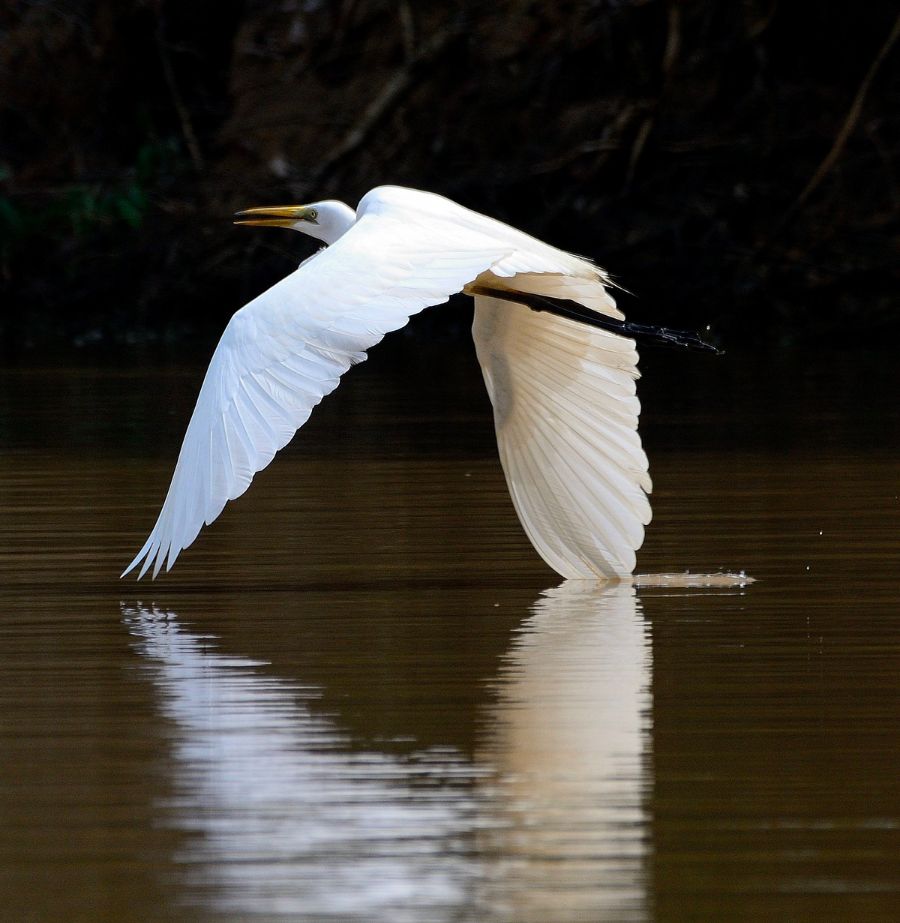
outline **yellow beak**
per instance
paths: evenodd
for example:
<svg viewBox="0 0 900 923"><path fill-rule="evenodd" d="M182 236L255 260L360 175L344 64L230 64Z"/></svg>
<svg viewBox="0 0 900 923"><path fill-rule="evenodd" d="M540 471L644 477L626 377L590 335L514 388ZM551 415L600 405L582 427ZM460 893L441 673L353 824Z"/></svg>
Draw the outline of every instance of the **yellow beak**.
<svg viewBox="0 0 900 923"><path fill-rule="evenodd" d="M237 212L233 217L234 225L278 227L292 227L297 221L305 220L316 223L314 210L307 206L267 206L263 207L256 207Z"/></svg>

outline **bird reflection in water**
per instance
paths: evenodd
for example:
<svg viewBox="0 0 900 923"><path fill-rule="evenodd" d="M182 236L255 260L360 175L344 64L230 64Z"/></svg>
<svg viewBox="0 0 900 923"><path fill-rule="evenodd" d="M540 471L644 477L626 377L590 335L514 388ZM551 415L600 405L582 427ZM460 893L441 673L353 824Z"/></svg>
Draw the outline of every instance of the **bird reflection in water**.
<svg viewBox="0 0 900 923"><path fill-rule="evenodd" d="M482 901L503 911L503 918L519 921L574 920L638 920L647 918L648 795L651 745L651 638L633 587L625 583L600 587L587 581L570 581L544 592L516 634L501 667L492 731L478 756L496 769L492 811L499 822L482 832L482 850L497 857L483 888Z"/></svg>
<svg viewBox="0 0 900 923"><path fill-rule="evenodd" d="M473 757L446 746L408 757L361 749L331 718L316 711L317 689L271 675L265 663L219 652L214 637L187 631L173 612L140 606L123 606L123 616L156 687L160 711L171 723L172 799L161 807L165 822L187 834L177 861L186 869L179 883L186 904L228 913L292 919L455 920L466 914L485 920L641 919L645 914L646 795L650 724L650 653L648 632L631 587L571 582L543 593L515 634L484 707L489 716Z"/></svg>
<svg viewBox="0 0 900 923"><path fill-rule="evenodd" d="M424 907L438 914L463 902L470 873L454 842L471 824L471 802L452 776L473 771L458 754L444 750L407 761L376 752L358 752L330 719L309 709L318 691L265 673L266 663L217 651L214 636L196 634L182 627L175 612L123 605L123 617L150 669L162 714L174 724L171 749L173 799L164 808L168 823L190 834L177 861L185 865L185 902L222 912L259 914L266 920L283 914L292 919L320 919L323 913L370 919L422 920ZM436 772L453 791L429 783Z"/></svg>

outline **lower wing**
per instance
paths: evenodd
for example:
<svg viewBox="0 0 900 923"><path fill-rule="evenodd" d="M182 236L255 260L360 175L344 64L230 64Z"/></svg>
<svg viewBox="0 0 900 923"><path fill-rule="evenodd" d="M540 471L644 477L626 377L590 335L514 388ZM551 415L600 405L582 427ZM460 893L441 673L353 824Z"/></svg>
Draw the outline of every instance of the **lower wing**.
<svg viewBox="0 0 900 923"><path fill-rule="evenodd" d="M526 533L543 559L562 576L569 578L611 577L631 573L651 513L647 496L652 486L637 427L640 406L635 393L638 355L633 340L548 313L539 313L502 298L476 295L473 337L494 412L499 454L514 505Z"/></svg>

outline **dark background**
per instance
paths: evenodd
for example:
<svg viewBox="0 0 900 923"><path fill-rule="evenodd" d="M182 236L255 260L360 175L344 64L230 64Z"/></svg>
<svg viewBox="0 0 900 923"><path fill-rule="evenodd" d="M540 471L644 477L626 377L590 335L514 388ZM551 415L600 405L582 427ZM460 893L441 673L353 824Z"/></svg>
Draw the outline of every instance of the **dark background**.
<svg viewBox="0 0 900 923"><path fill-rule="evenodd" d="M145 0L15 0L0 7L0 336L8 355L80 345L203 340L248 298L295 265L311 246L288 232L231 228L230 214L241 207L339 197L353 203L374 184L397 183L433 190L595 259L639 297L624 304L632 319L705 328L725 344L886 343L899 328L895 297L900 269L900 25L895 0L840 2L793 0L624 0L419 4L406 0ZM463 331L466 312L438 311L424 323Z"/></svg>

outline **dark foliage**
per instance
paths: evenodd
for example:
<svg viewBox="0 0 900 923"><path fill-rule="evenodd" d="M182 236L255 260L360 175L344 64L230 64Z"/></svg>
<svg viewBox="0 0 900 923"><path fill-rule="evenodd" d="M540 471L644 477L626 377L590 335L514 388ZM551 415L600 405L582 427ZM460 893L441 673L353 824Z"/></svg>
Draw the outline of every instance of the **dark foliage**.
<svg viewBox="0 0 900 923"><path fill-rule="evenodd" d="M7 345L181 337L222 322L243 300L294 265L306 246L295 235L230 229L229 213L242 206L338 196L351 202L373 185L390 182L433 189L597 260L640 298L627 305L631 318L682 327L711 324L725 342L871 338L896 328L900 230L900 20L894 0L850 4L831 0L628 0L415 4L408 0L298 0L274 4L257 0L50 0L14 0L0 11L0 281L3 301L2 334Z"/></svg>

